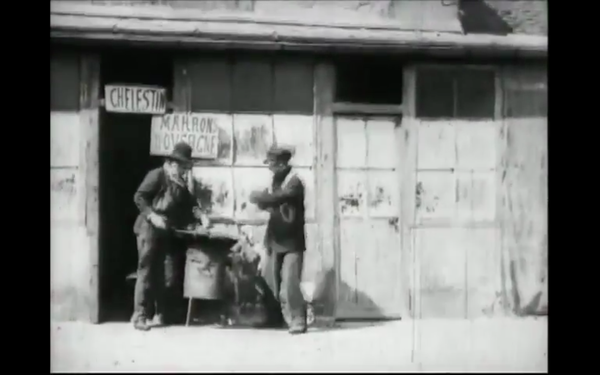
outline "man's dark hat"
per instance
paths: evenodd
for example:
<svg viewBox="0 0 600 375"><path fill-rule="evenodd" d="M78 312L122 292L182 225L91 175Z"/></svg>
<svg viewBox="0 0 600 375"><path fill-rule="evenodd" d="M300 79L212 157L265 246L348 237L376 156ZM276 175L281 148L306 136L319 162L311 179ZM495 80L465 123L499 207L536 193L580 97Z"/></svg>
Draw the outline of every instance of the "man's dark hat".
<svg viewBox="0 0 600 375"><path fill-rule="evenodd" d="M292 147L272 145L267 152L266 158L263 163L267 164L270 160L275 159L273 160L288 162L292 158L294 151Z"/></svg>
<svg viewBox="0 0 600 375"><path fill-rule="evenodd" d="M181 162L185 164L192 164L192 149L190 145L185 142L178 142L174 147L172 153L168 157L168 159L177 160L175 161Z"/></svg>

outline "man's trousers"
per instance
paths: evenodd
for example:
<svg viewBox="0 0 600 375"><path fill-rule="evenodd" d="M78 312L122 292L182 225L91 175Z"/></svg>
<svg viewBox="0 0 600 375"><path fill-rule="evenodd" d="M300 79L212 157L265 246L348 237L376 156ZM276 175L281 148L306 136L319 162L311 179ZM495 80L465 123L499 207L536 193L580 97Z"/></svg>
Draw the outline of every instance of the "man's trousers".
<svg viewBox="0 0 600 375"><path fill-rule="evenodd" d="M134 317L151 318L154 313L161 314L167 320L172 318L170 313L177 309L181 290L181 256L183 252L181 241L165 230L156 229L148 222L143 222L137 235L138 259L137 277L134 295Z"/></svg>
<svg viewBox="0 0 600 375"><path fill-rule="evenodd" d="M268 263L263 271L263 277L266 281L273 294L279 301L283 317L289 328L296 327L306 327L306 303L300 287L304 253L302 252L272 252L268 259Z"/></svg>

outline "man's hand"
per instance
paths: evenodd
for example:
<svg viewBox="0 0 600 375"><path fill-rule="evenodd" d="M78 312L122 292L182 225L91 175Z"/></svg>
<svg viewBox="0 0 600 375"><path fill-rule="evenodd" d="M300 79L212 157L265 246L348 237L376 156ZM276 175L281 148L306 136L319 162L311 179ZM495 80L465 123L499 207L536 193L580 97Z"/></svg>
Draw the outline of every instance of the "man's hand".
<svg viewBox="0 0 600 375"><path fill-rule="evenodd" d="M200 220L203 227L207 229L210 228L211 224L211 222L208 216L203 213L202 212Z"/></svg>
<svg viewBox="0 0 600 375"><path fill-rule="evenodd" d="M204 228L209 228L211 224L209 217L200 209L200 208L196 207L193 210L193 214L196 219L199 220Z"/></svg>
<svg viewBox="0 0 600 375"><path fill-rule="evenodd" d="M148 215L148 219L154 227L158 228L159 229L166 229L166 221L164 217L153 212Z"/></svg>
<svg viewBox="0 0 600 375"><path fill-rule="evenodd" d="M260 258L258 266L258 273L263 272L261 271L265 269L270 253L269 255L269 249L263 245L261 244L257 244L253 246L255 253L257 253L258 254Z"/></svg>
<svg viewBox="0 0 600 375"><path fill-rule="evenodd" d="M256 203L262 198L263 192L261 191L252 191L249 195L249 201L254 204L258 204Z"/></svg>
<svg viewBox="0 0 600 375"><path fill-rule="evenodd" d="M259 274L263 272L266 267L268 260L268 256L267 256L264 254L263 253L260 257L259 264L258 263L257 271Z"/></svg>

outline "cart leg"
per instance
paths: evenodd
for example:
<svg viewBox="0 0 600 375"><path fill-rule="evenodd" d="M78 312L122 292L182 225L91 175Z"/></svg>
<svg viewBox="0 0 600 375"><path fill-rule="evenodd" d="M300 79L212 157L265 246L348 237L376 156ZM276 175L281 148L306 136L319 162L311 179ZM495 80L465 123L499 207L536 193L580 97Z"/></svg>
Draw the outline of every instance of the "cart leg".
<svg viewBox="0 0 600 375"><path fill-rule="evenodd" d="M192 306L193 298L190 297L188 302L188 306L186 318L186 326L190 326L189 325L191 314L191 310Z"/></svg>

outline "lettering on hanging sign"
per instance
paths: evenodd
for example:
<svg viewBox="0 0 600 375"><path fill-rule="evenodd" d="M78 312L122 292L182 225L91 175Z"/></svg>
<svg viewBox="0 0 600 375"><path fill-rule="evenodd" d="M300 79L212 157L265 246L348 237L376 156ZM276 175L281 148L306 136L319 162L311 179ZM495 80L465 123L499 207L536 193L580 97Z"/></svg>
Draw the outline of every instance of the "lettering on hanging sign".
<svg viewBox="0 0 600 375"><path fill-rule="evenodd" d="M164 114L166 110L166 89L161 87L138 85L134 86L122 85L105 85L105 108L108 112L127 113L150 114Z"/></svg>
<svg viewBox="0 0 600 375"><path fill-rule="evenodd" d="M217 159L219 146L219 116L207 114L189 113L175 113L162 116L154 116L152 120L151 133L151 144L150 151L151 155L167 155L171 153L175 144L182 141L188 143L192 148L192 157L200 159Z"/></svg>

